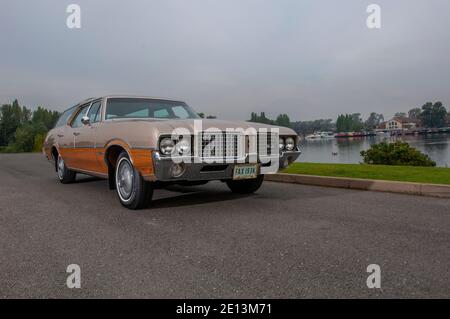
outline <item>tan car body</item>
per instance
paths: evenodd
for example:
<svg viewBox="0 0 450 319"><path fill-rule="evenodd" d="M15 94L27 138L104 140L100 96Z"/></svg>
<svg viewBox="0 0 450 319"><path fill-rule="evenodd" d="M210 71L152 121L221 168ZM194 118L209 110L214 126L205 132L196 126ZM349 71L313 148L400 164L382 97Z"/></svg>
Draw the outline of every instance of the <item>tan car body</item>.
<svg viewBox="0 0 450 319"><path fill-rule="evenodd" d="M184 128L194 132L194 120L162 119L111 119L105 120L106 99L125 96L108 96L100 98L86 100L76 106L77 110L70 117L65 125L52 129L48 134L44 143L43 151L47 158L53 162L58 154L63 158L66 166L71 170L108 179L115 160L121 151L126 150L133 164L145 180L154 181L159 179L155 172L155 156L158 151L158 144L161 135L170 135L175 128ZM81 108L87 104L94 103L101 100L101 117L99 122L87 124L74 129L71 124ZM276 126L238 121L210 120L202 119L202 129L215 128L221 130L228 128L270 128ZM277 126L280 136L294 136L298 143L298 138L295 132L288 128ZM297 158L300 153L297 149L284 155L289 163ZM221 177L213 174L206 179L216 179ZM191 176L190 180L205 179ZM148 99L148 97L135 97ZM167 99L154 98L160 100Z"/></svg>

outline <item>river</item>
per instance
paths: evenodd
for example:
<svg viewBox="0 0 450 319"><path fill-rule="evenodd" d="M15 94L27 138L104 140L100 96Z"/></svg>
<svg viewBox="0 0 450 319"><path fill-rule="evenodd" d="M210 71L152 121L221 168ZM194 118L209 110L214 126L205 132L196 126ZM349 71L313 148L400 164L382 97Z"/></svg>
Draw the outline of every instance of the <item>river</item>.
<svg viewBox="0 0 450 319"><path fill-rule="evenodd" d="M389 141L402 140L407 142L412 146L427 154L436 162L437 166L446 167L450 167L450 134L436 134L434 135L406 136L390 137L377 136L375 137L351 138L334 138L322 139L304 140L300 143L302 154L297 161L302 162L337 163L359 163L363 161L360 155L360 151L368 149L373 144L378 143L386 139Z"/></svg>

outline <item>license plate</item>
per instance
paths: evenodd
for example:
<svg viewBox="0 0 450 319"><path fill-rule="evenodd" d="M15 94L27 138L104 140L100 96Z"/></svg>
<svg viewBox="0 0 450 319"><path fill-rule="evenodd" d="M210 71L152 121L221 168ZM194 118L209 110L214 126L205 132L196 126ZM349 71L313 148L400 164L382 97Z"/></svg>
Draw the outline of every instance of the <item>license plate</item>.
<svg viewBox="0 0 450 319"><path fill-rule="evenodd" d="M238 165L234 166L233 177L233 179L247 179L256 178L258 173L258 165L256 164L248 164L244 165Z"/></svg>

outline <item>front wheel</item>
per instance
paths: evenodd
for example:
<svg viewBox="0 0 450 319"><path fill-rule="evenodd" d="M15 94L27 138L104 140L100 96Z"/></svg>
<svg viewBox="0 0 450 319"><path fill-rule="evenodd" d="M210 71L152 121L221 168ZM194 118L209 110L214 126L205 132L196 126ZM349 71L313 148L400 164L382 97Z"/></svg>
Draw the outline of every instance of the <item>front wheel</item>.
<svg viewBox="0 0 450 319"><path fill-rule="evenodd" d="M150 182L146 182L132 164L131 161L126 152L122 152L119 156L117 162L115 174L115 182L117 194L122 205L130 209L134 209L135 210L144 208L148 206L152 198L153 192L153 186Z"/></svg>
<svg viewBox="0 0 450 319"><path fill-rule="evenodd" d="M253 179L237 180L229 180L226 182L228 187L232 192L242 194L248 194L256 192L261 186L264 180L264 175L258 175L258 177Z"/></svg>
<svg viewBox="0 0 450 319"><path fill-rule="evenodd" d="M58 153L58 156L56 160L56 166L57 176L60 182L64 184L68 184L74 182L76 179L76 172L69 170L66 166L64 161L62 157Z"/></svg>

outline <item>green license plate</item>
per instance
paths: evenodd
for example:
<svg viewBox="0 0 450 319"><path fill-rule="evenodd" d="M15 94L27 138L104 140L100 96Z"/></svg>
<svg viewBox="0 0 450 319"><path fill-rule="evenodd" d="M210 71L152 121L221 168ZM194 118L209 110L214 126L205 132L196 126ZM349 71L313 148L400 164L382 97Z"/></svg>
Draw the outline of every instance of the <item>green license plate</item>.
<svg viewBox="0 0 450 319"><path fill-rule="evenodd" d="M238 165L234 166L233 177L233 179L249 179L256 178L258 174L258 165L256 164L247 164L243 165Z"/></svg>

